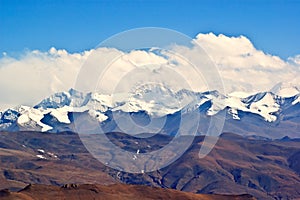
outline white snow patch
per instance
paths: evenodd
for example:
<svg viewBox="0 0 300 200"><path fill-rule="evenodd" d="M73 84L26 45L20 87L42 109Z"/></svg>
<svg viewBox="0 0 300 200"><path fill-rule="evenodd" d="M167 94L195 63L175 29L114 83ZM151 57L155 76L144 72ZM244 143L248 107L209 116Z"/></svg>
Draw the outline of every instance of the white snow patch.
<svg viewBox="0 0 300 200"><path fill-rule="evenodd" d="M41 159L47 159L45 156L41 155L37 155L35 156Z"/></svg>
<svg viewBox="0 0 300 200"><path fill-rule="evenodd" d="M297 105L295 104L300 103L300 94L292 103L292 105Z"/></svg>
<svg viewBox="0 0 300 200"><path fill-rule="evenodd" d="M45 152L45 150L41 149L37 149L38 152L44 154Z"/></svg>
<svg viewBox="0 0 300 200"><path fill-rule="evenodd" d="M226 105L226 103L225 99L221 97L217 97L213 95L209 94L210 95L206 95L206 97L212 100L212 106L208 109L207 114L207 115L212 116L216 114L220 111L225 109Z"/></svg>
<svg viewBox="0 0 300 200"><path fill-rule="evenodd" d="M46 153L51 157L58 158L58 156L53 153L49 152Z"/></svg>
<svg viewBox="0 0 300 200"><path fill-rule="evenodd" d="M20 117L19 115L18 121L17 119L18 124L24 124L30 121L30 119L28 115L21 115Z"/></svg>
<svg viewBox="0 0 300 200"><path fill-rule="evenodd" d="M276 96L275 97L270 93L266 93L262 98L256 101L247 103L243 103L241 98L235 96L221 97L216 97L212 95L207 95L207 98L210 98L212 101L212 105L207 112L208 113L206 114L211 116L216 114L220 111L225 109L227 106L229 109L228 113L232 115L233 119L240 120L240 118L238 114L238 111L250 112L261 116L267 121L270 122L276 121L277 117L272 114L278 111L279 111L280 106L277 104L275 100Z"/></svg>
<svg viewBox="0 0 300 200"><path fill-rule="evenodd" d="M240 117L238 115L238 111L235 109L231 108L230 110L229 108L229 114L231 114L233 118L233 119L240 120Z"/></svg>
<svg viewBox="0 0 300 200"><path fill-rule="evenodd" d="M112 95L107 95L95 93L92 93L91 95L91 99L100 103L100 105L107 107L111 107L109 108L115 107L115 103L113 102L114 98L114 96ZM105 111L104 109L103 111Z"/></svg>
<svg viewBox="0 0 300 200"><path fill-rule="evenodd" d="M253 113L255 113L260 115L265 118L266 121L271 122L276 121L277 117L274 115L271 114L278 111L279 111L280 106L276 103L273 97L270 93L266 93L263 98L256 102L251 103L250 107L250 111Z"/></svg>
<svg viewBox="0 0 300 200"><path fill-rule="evenodd" d="M137 156L135 155L133 155L133 160L136 160L137 158Z"/></svg>
<svg viewBox="0 0 300 200"><path fill-rule="evenodd" d="M68 117L69 110L70 111L71 111L70 107L66 106L63 106L65 107L55 109L51 109L51 113L50 114L54 117L60 122L68 124L71 123Z"/></svg>
<svg viewBox="0 0 300 200"><path fill-rule="evenodd" d="M38 125L42 127L42 131L44 132L52 129L52 127L48 125L41 122L40 120L43 119L44 115L44 113L40 110L26 106L20 106L18 110L18 112L22 115L18 118L17 123L24 126L25 125L31 121L33 121Z"/></svg>
<svg viewBox="0 0 300 200"><path fill-rule="evenodd" d="M100 122L102 122L108 119L108 117L104 114L98 111L94 110L89 110L88 112L90 116L96 119Z"/></svg>

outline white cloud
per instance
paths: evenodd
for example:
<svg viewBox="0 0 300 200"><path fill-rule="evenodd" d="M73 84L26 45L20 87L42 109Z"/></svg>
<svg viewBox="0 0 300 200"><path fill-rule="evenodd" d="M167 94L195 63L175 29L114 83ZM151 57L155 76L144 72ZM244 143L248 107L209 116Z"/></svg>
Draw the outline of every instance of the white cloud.
<svg viewBox="0 0 300 200"><path fill-rule="evenodd" d="M200 77L188 61L194 58L204 58L203 52L196 48L191 48L179 46L175 46L172 50L174 54L164 51L152 51L148 52L140 50L131 52L127 54L115 49L104 48L77 53L69 53L65 50L59 50L52 48L47 52L42 52L37 50L25 52L20 58L14 58L5 53L0 60L0 91L1 95L0 106L15 104L22 104L33 105L54 92L63 91L75 86L77 75L83 80L81 85L76 88L88 91L96 87L95 83L101 84L101 89L106 92L113 91L118 84L119 89L127 90L138 81L158 81L165 82L171 85L176 89L183 88L191 88L196 90L219 89L217 84L210 88L206 83L207 79L214 79L214 72L208 68L202 75L210 77ZM222 35L218 35L210 34L199 34L192 42L199 44L214 62L218 68L219 74L223 79L226 93L237 92L249 92L249 93L269 90L276 84L280 82L292 82L299 85L300 69L300 56L290 57L286 62L277 56L273 56L256 49L249 39L243 36L237 37L229 37ZM82 68L83 65L91 68ZM102 74L102 80L98 79Z"/></svg>
<svg viewBox="0 0 300 200"><path fill-rule="evenodd" d="M0 60L0 81L1 103L18 104L31 104L36 103L53 92L60 90L66 90L71 87L76 77L76 75L82 64L90 52L85 52L78 54L70 54L64 50L57 50L52 48L47 52L42 52L35 50L36 51L27 52L18 59L5 56Z"/></svg>
<svg viewBox="0 0 300 200"><path fill-rule="evenodd" d="M300 55L296 55L295 57L289 57L288 60L289 61L291 65L295 65L299 67L300 65ZM299 68L298 69L299 71Z"/></svg>
<svg viewBox="0 0 300 200"><path fill-rule="evenodd" d="M211 33L209 34L199 34L194 41L201 45L216 64L223 79L225 84L226 91L231 92L238 90L248 92L266 91L271 89L276 83L281 82L294 81L295 85L299 83L300 76L299 69L299 56L289 59L289 62L282 60L280 57L267 54L255 48L248 38L243 36L237 37L228 37L221 34L217 36Z"/></svg>

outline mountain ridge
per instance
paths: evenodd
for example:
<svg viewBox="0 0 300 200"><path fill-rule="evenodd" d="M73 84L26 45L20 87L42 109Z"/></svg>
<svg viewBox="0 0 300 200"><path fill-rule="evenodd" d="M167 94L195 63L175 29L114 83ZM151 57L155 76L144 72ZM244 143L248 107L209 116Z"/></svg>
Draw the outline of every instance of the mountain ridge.
<svg viewBox="0 0 300 200"><path fill-rule="evenodd" d="M299 121L300 113L300 93L290 97L282 97L271 92L262 92L251 95L245 98L221 94L217 91L195 92L183 89L176 92L169 89L163 85L146 86L130 94L122 94L108 95L90 92L86 94L73 89L71 89L67 92L56 93L45 99L33 107L25 106L20 106L13 109L8 109L0 114L0 130L8 131L27 130L32 130L48 132L57 131L55 126L59 127L59 131L72 130L72 114L79 115L85 113L93 119L97 120L101 126L101 124L109 123L114 113L145 113L150 119L157 119L172 115L176 116L178 113L187 115L191 112L198 109L201 114L207 117L218 115L219 113L226 112L227 120L234 120L239 121L245 116L252 116L261 120L262 125L266 122L273 124L281 123L281 121L289 119ZM56 124L47 122L46 118L53 118ZM68 127L66 130L61 127ZM295 137L292 134L287 136Z"/></svg>

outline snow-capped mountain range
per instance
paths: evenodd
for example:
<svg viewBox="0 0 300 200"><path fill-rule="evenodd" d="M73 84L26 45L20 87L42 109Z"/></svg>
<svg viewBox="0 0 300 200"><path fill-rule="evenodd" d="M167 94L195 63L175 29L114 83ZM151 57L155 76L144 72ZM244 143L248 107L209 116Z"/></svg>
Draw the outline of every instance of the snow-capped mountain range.
<svg viewBox="0 0 300 200"><path fill-rule="evenodd" d="M57 93L43 100L38 104L33 107L25 106L19 106L0 113L0 130L8 131L25 130L37 130L45 132L54 132L58 131L57 126L63 127L58 130L72 130L72 114L87 114L101 124L105 123L112 120L110 113L116 112L129 113L141 113L151 118L157 118L174 115L179 112L183 112L187 114L193 110L197 109L208 117L213 116L222 111L226 111L228 120L240 121L245 115L249 114L265 123L278 123L283 120L288 116L300 121L300 92L299 88L289 85L278 84L269 92L258 93L247 97L239 97L233 94L227 95L223 95L216 91L210 91L202 93L185 90L174 91L163 85L145 85L132 93L126 94L121 93L112 95L101 94L97 93L84 93L71 89L69 91ZM294 113L292 117L290 113Z"/></svg>

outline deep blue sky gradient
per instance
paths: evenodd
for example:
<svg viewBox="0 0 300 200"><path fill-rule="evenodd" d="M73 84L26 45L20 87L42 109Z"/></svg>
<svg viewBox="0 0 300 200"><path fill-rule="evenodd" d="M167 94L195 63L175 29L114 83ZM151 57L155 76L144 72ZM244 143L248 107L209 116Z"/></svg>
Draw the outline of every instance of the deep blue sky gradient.
<svg viewBox="0 0 300 200"><path fill-rule="evenodd" d="M7 52L11 54L21 52L27 49L32 50L37 49L45 51L51 47L62 48L72 52L77 52L95 47L102 41L115 34L129 29L143 27L162 27L177 30L193 38L200 32L205 33L212 32L216 34L222 33L231 36L245 35L252 41L257 48L271 54L278 55L284 58L300 54L300 0L294 0L214 0L199 1L157 0L148 1L110 0L104 1L80 0L47 0L0 0L0 52Z"/></svg>

